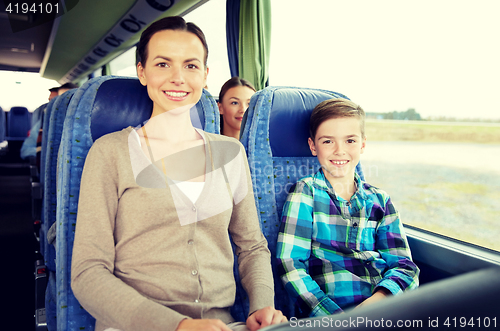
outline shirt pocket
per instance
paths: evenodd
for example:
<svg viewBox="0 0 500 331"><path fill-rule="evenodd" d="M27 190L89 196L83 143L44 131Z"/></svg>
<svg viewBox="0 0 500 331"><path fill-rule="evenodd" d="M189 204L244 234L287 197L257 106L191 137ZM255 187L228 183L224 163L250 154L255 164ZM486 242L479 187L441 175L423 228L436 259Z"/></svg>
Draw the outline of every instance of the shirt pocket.
<svg viewBox="0 0 500 331"><path fill-rule="evenodd" d="M360 249L363 251L374 251L377 238L376 237L376 230L378 223L377 221L370 220L368 219L361 227L361 236Z"/></svg>

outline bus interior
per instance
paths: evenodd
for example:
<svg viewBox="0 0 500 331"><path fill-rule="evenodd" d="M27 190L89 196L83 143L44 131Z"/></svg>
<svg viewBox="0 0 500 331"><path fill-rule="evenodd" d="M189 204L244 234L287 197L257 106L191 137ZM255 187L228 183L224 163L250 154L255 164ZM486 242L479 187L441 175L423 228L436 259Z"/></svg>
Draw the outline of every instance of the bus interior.
<svg viewBox="0 0 500 331"><path fill-rule="evenodd" d="M2 279L8 294L3 310L4 322L18 330L93 330L94 319L78 304L69 287L72 235L76 220L79 178L86 154L95 139L105 134L140 124L149 116L151 104L135 73L135 47L144 28L161 17L178 15L199 25L208 34L210 74L205 97L193 111L199 127L210 132L219 133L219 115L216 103L219 88L230 76L240 76L253 82L257 89L243 121L240 139L248 155L261 227L274 254L282 207L290 184L300 179L301 172L288 170L285 165L292 163L309 171L316 166L307 146L307 129L303 118L322 100L339 97L356 98L343 88L341 78L334 86L298 81L288 82L289 76L278 79L280 56L299 51L289 46L292 39L276 36L274 30L285 34L297 25L310 34L320 34L317 50L308 49L304 54L321 53L321 43L334 43L339 49L325 49L325 62L296 60L296 68L288 67L289 74L301 70L307 73L344 65L334 61L337 50L355 52L351 47L339 45L343 32L316 28L310 23L302 23L293 15L322 15L323 6L341 7L345 1L223 0L60 0L40 1L26 0L22 2L5 1L0 4L0 72L21 72L39 76L61 84L74 83L80 86L50 100L28 108L20 99L19 104L5 106L1 99L6 97L5 90L0 93L0 172L0 244L7 257ZM380 326L380 319L418 321L424 324L398 325L399 329L436 329L433 323L439 319L441 329L497 327L500 309L500 251L497 220L499 179L497 159L484 160L491 166L485 170L491 187L476 184L478 200L492 200L487 224L477 224L473 214L450 215L447 221L457 222L457 231L450 233L419 225L418 217L416 222L403 222L414 261L420 269L420 288L377 305L352 310L328 320L298 319L279 278L275 277L276 307L286 312L290 322L267 330L301 330L322 329L349 330L394 329L395 325ZM40 157L20 158L20 151L29 131L39 119L43 128ZM383 170L385 163L380 163L376 177L390 176L399 171L407 177L414 174L403 170L407 166L404 161L392 165L392 173ZM455 179L443 177L451 196L464 193ZM445 16L443 8L434 8L429 0L413 6ZM370 180L375 161L360 164L366 178ZM484 3L475 11L471 9L472 1L455 4L483 14L489 10ZM477 241L455 236L462 228L463 235L478 231ZM433 202L416 193L410 200L422 200L414 209ZM483 126L497 138L500 131L498 123ZM494 155L500 146L500 140L485 145ZM386 1L396 14L404 10L393 1ZM440 214L429 213L430 222L441 223ZM360 11L372 5L365 1L355 1ZM279 49L281 53L269 59L269 48ZM387 190L397 205L405 200ZM449 15L453 16L455 3L448 2ZM245 302L235 314L245 315ZM237 292L236 302L243 301L244 293ZM55 233L48 233L54 223L59 224ZM75 119L86 118L86 125L78 124ZM464 67L472 66L480 60L472 59ZM362 19L353 19L353 24L363 25ZM86 147L74 146L80 138ZM366 320L379 321L379 325L367 324ZM346 323L347 319L359 321L356 325ZM494 238L482 245L483 237ZM274 19L279 16L284 19L278 23ZM265 146L259 151L251 146ZM449 208L460 208L457 202Z"/></svg>

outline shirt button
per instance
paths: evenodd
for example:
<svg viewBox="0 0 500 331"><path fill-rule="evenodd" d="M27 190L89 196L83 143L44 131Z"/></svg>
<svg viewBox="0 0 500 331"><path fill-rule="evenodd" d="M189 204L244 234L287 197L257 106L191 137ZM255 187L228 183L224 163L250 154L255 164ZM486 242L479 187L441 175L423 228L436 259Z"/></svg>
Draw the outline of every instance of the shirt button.
<svg viewBox="0 0 500 331"><path fill-rule="evenodd" d="M192 210L195 211L196 211L196 207L193 207Z"/></svg>
<svg viewBox="0 0 500 331"><path fill-rule="evenodd" d="M196 270L192 270L191 274L194 276L196 276L198 273L198 271Z"/></svg>
<svg viewBox="0 0 500 331"><path fill-rule="evenodd" d="M194 300L195 303L199 303L199 300L197 299Z"/></svg>
<svg viewBox="0 0 500 331"><path fill-rule="evenodd" d="M359 224L355 222L353 225L355 227L359 226L357 225Z"/></svg>
<svg viewBox="0 0 500 331"><path fill-rule="evenodd" d="M188 243L188 245L193 245L194 244L194 240L189 240Z"/></svg>

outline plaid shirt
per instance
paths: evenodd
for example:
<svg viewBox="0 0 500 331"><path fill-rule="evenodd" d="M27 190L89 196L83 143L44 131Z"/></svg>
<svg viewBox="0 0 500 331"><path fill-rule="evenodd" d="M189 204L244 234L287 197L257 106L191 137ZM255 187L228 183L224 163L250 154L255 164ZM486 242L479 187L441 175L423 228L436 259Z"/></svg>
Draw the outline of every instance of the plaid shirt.
<svg viewBox="0 0 500 331"><path fill-rule="evenodd" d="M349 202L338 197L321 169L315 175L303 178L294 186L285 203L277 246L278 271L287 290L296 300L302 312L307 312L311 316L320 316L340 312L344 309L360 303L372 295L379 287L383 287L395 295L405 290L417 288L419 269L412 261L410 251L399 215L386 192L362 182L356 173L357 190Z"/></svg>

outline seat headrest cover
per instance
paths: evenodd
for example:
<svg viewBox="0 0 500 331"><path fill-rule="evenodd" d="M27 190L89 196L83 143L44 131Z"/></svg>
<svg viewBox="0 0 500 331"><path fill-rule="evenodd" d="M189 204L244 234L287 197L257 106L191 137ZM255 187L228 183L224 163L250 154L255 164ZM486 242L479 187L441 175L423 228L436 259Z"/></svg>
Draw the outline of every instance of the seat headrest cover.
<svg viewBox="0 0 500 331"><path fill-rule="evenodd" d="M27 113L28 113L28 109L25 107L12 107L10 111L11 111L13 115L23 115Z"/></svg>
<svg viewBox="0 0 500 331"><path fill-rule="evenodd" d="M325 100L340 97L348 99L343 95L321 90L296 88L284 88L275 90L269 120L269 135L271 151L274 157L311 157L312 155L308 144L309 132L309 121L312 111L316 105Z"/></svg>
<svg viewBox="0 0 500 331"><path fill-rule="evenodd" d="M141 85L138 79L120 78L112 79L106 81L101 84L96 94L92 110L91 127L92 139L95 140L104 135L112 132L119 131L129 126L137 126L142 124L150 118L152 112L153 104L147 93L147 88Z"/></svg>

